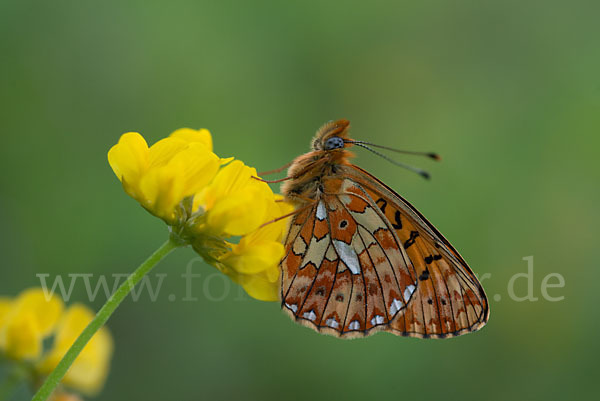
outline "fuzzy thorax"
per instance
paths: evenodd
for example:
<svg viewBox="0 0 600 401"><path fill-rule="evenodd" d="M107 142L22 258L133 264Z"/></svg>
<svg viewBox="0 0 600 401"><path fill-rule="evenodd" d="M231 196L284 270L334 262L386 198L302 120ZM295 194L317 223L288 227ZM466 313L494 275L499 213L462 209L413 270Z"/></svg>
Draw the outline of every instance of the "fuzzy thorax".
<svg viewBox="0 0 600 401"><path fill-rule="evenodd" d="M323 180L337 175L336 166L349 164L349 159L355 156L346 149L352 145L346 141L351 139L348 137L349 121L342 119L329 122L320 127L311 143L312 151L298 157L292 162L287 174L288 180L281 186L281 191L286 200L302 204L312 200L317 201L323 192ZM327 150L326 144L329 139L335 137L340 138L344 143L344 147Z"/></svg>

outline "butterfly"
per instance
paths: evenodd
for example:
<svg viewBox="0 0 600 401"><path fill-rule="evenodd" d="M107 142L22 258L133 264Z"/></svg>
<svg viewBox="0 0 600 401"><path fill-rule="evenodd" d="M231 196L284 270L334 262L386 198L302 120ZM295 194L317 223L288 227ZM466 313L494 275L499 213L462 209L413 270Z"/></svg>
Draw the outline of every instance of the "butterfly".
<svg viewBox="0 0 600 401"><path fill-rule="evenodd" d="M478 330L486 324L489 316L488 300L480 283L463 258L433 225L407 201L374 176L349 161L354 155L347 148L366 143L353 140L348 136L349 122L344 119L323 124L312 141L312 151L296 158L290 165L281 191L286 200L296 205L285 241L285 255L281 261L281 308L298 322L319 332L343 338L363 337L379 331L386 331L399 335L423 338L447 338Z"/></svg>

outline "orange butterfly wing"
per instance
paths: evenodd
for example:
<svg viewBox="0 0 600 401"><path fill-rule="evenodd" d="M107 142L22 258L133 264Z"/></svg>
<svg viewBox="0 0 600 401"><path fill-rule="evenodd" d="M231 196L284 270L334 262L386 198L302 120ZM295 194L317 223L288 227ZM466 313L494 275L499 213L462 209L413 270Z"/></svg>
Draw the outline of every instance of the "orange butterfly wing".
<svg viewBox="0 0 600 401"><path fill-rule="evenodd" d="M325 191L311 208L296 215L292 221L286 242L286 255L282 261L282 307L298 321L318 331L338 336L349 337L368 335L380 330L416 337L449 337L476 330L486 323L489 312L487 300L481 286L466 263L442 235L410 204L370 174L355 166L340 166L339 178L329 178L324 183Z"/></svg>
<svg viewBox="0 0 600 401"><path fill-rule="evenodd" d="M395 234L402 244L418 276L418 284L415 295L402 315L395 319L390 326L391 331L407 336L440 338L455 336L478 330L485 325L489 317L489 304L483 288L465 261L436 228L419 212L404 199L376 178L357 166L344 167L344 175L353 183L360 187L369 198L379 205L383 213L389 221L395 222Z"/></svg>

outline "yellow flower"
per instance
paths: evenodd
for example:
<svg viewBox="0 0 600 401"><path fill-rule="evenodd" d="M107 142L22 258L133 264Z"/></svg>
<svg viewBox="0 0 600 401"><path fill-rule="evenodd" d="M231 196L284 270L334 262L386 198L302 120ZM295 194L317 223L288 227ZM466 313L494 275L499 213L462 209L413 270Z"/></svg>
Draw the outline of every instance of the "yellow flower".
<svg viewBox="0 0 600 401"><path fill-rule="evenodd" d="M264 226L241 238L238 244L229 243L229 251L216 257L221 270L242 286L249 295L257 299L265 301L277 301L279 288L279 263L284 254L282 239L285 234L287 226L287 220L280 217L287 215L293 211L293 205L282 201L282 196L278 196L273 201L273 206L269 207L266 222Z"/></svg>
<svg viewBox="0 0 600 401"><path fill-rule="evenodd" d="M208 262L243 286L250 295L261 300L277 301L279 270L278 264L283 255L282 239L286 228L286 220L272 221L291 212L294 208L275 195L267 184L257 179L257 171L238 160L221 159L212 152L212 141L208 131L184 129L176 131L150 148L138 133L126 133L109 152L108 158L114 172L121 180L126 191L152 213L177 228L171 232L185 243L190 244Z"/></svg>
<svg viewBox="0 0 600 401"><path fill-rule="evenodd" d="M42 289L34 288L23 291L15 300L11 301L5 298L0 303L0 347L10 358L25 360L31 360L39 358L42 352L43 339L51 334L63 310L63 302L55 296L47 297Z"/></svg>
<svg viewBox="0 0 600 401"><path fill-rule="evenodd" d="M201 217L192 219L190 226L195 235L193 243L194 249L210 263L243 287L250 296L265 301L276 301L278 297L279 262L283 255L282 235L285 225L284 221L271 222L284 214L288 210L285 204L277 199L267 184L256 179L256 169L247 166L237 159L221 169L213 181L193 197L192 210ZM232 242L229 238L241 236L238 243Z"/></svg>
<svg viewBox="0 0 600 401"><path fill-rule="evenodd" d="M221 169L213 181L193 198L192 209L199 218L193 218L189 224L194 239L192 243L196 251L217 268L243 287L250 296L263 301L274 301L278 300L279 272L279 264L284 252L282 239L286 226L285 219L273 221L292 211L293 207L275 196L267 184L256 179L257 171L236 160ZM240 237L238 243L232 242L230 237Z"/></svg>
<svg viewBox="0 0 600 401"><path fill-rule="evenodd" d="M40 333L38 326L33 313L27 311L13 317L3 330L1 343L7 355L13 359L24 360L37 358L42 353L42 342L43 338Z"/></svg>
<svg viewBox="0 0 600 401"><path fill-rule="evenodd" d="M159 141L149 148L145 140L139 133L131 132L122 135L118 143L111 148L108 154L109 163L116 175L121 181L126 192L140 203L148 211L171 225L176 224L181 217L178 207L183 199L199 191L212 180L220 165L220 160L212 151L212 140L208 130L195 130L184 128L173 132L170 136Z"/></svg>
<svg viewBox="0 0 600 401"><path fill-rule="evenodd" d="M200 212L204 217L201 224L195 230L204 231L219 236L238 236L246 234L258 228L266 219L269 207L273 207L274 195L269 186L265 183L251 177L257 177L256 169L247 166L239 160L235 160L224 167L219 171L213 181L194 197L192 210Z"/></svg>
<svg viewBox="0 0 600 401"><path fill-rule="evenodd" d="M90 309L80 304L76 304L65 310L63 301L54 295L46 295L42 288L32 288L22 292L14 299L0 297L0 351L10 358L26 362L39 374L44 375L49 374L62 358L68 349L95 315ZM110 358L112 354L112 339L107 329L103 327L90 341L77 358L63 379L63 383L87 394L93 394L101 388L108 372ZM44 354L44 340L53 337L52 348Z"/></svg>
<svg viewBox="0 0 600 401"><path fill-rule="evenodd" d="M52 332L63 311L64 306L63 301L54 295L47 294L40 288L31 288L20 293L16 300L15 308L18 314L21 311L31 311L34 315L37 324L42 335L47 336Z"/></svg>
<svg viewBox="0 0 600 401"><path fill-rule="evenodd" d="M267 226L242 238L238 244L231 244L231 251L226 253L217 260L227 268L222 270L234 280L241 285L250 296L263 301L276 301L278 297L279 262L284 255L284 247L277 239L273 228Z"/></svg>
<svg viewBox="0 0 600 401"><path fill-rule="evenodd" d="M63 380L64 384L92 396L99 391L105 382L113 349L113 339L106 328L101 328L84 348L68 371ZM93 311L81 304L73 304L63 315L57 327L53 347L39 365L39 371L45 374L53 370L86 326L90 323L94 316Z"/></svg>

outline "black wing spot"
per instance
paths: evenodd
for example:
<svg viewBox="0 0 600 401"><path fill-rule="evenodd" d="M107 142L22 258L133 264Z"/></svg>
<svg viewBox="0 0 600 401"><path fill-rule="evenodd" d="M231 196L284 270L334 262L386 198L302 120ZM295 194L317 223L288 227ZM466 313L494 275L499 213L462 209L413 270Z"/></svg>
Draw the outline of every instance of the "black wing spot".
<svg viewBox="0 0 600 401"><path fill-rule="evenodd" d="M424 281L428 279L430 275L429 271L427 269L419 276L419 280L422 281Z"/></svg>
<svg viewBox="0 0 600 401"><path fill-rule="evenodd" d="M340 223L340 228L342 229L346 227L348 223L346 220L342 220Z"/></svg>
<svg viewBox="0 0 600 401"><path fill-rule="evenodd" d="M409 239L404 243L404 248L406 249L413 245L415 243L415 239L419 236L419 233L416 231L411 231Z"/></svg>
<svg viewBox="0 0 600 401"><path fill-rule="evenodd" d="M398 229L402 229L402 227L401 216L400 211L396 210L395 213L394 220L395 218L395 223L392 224L393 228Z"/></svg>
<svg viewBox="0 0 600 401"><path fill-rule="evenodd" d="M383 198L379 198L376 202L376 203L380 208L381 212L385 214L385 210L387 205L387 201L384 199ZM380 202L382 203L380 206Z"/></svg>
<svg viewBox="0 0 600 401"><path fill-rule="evenodd" d="M337 294L335 298L336 301L338 302L342 302L344 301L344 297L343 294Z"/></svg>
<svg viewBox="0 0 600 401"><path fill-rule="evenodd" d="M429 298L427 302L427 303L431 305L432 303L433 305L433 302L431 298Z"/></svg>
<svg viewBox="0 0 600 401"><path fill-rule="evenodd" d="M316 291L316 295L320 296L324 296L325 294L325 287L319 287Z"/></svg>
<svg viewBox="0 0 600 401"><path fill-rule="evenodd" d="M424 261L428 264L431 264L433 261L442 259L442 256L438 254L439 255L432 255L425 257Z"/></svg>
<svg viewBox="0 0 600 401"><path fill-rule="evenodd" d="M445 299L441 299L441 301L442 305L446 305L446 300Z"/></svg>

